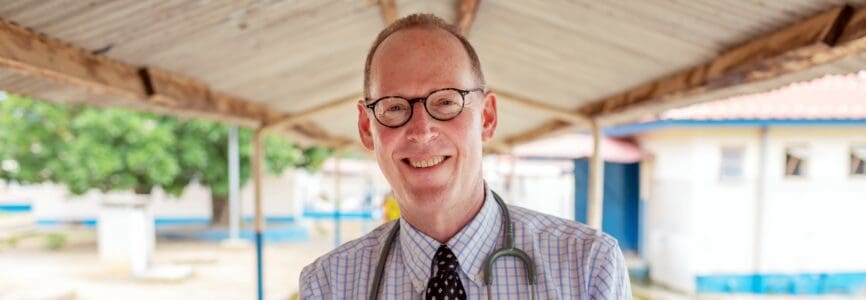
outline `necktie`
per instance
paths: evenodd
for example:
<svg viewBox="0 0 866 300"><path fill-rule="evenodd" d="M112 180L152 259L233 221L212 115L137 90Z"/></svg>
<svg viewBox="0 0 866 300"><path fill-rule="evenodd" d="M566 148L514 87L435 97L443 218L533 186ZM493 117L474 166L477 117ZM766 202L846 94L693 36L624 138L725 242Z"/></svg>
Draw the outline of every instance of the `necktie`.
<svg viewBox="0 0 866 300"><path fill-rule="evenodd" d="M431 274L436 273L428 282L426 292L426 300L465 300L466 296L465 291L458 274L459 266L456 256L446 245L441 245L434 256L432 263Z"/></svg>

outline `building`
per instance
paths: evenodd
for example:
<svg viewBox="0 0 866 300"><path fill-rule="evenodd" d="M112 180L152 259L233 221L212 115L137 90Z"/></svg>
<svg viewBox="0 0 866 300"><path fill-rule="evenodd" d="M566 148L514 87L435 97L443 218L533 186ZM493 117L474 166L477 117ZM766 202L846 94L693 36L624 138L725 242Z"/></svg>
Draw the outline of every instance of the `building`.
<svg viewBox="0 0 866 300"><path fill-rule="evenodd" d="M866 240L860 237L858 228L866 228L866 162L866 72L859 75L830 76L765 93L739 97L666 111L653 120L610 128L606 132L607 136L632 138L644 152L640 167L642 220L638 223L642 233L640 251L649 268L649 276L653 281L681 291L703 293L778 293L791 294L860 293L866 289Z"/></svg>

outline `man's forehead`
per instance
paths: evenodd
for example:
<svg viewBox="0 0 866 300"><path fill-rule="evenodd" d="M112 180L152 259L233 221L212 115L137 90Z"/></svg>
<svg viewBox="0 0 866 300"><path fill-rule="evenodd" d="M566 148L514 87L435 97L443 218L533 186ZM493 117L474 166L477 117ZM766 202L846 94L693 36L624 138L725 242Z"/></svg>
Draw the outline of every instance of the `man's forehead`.
<svg viewBox="0 0 866 300"><path fill-rule="evenodd" d="M427 82L431 84L451 84L455 81L461 81L465 75L471 73L471 66L469 57L458 39L446 31L438 28L411 28L396 32L384 40L374 54L371 64L371 91L375 93L379 88L387 92L395 87L390 84L398 84L392 80L396 77L402 80L410 82L414 79ZM389 80L380 80L387 77Z"/></svg>

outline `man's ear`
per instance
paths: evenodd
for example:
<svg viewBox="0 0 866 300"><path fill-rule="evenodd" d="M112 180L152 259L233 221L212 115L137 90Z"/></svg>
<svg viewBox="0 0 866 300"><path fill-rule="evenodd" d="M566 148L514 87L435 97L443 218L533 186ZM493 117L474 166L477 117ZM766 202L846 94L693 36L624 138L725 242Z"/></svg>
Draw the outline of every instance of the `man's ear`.
<svg viewBox="0 0 866 300"><path fill-rule="evenodd" d="M362 143L366 149L371 151L374 149L373 144L371 129L371 122L366 111L365 102L363 99L359 100L357 105L358 113L358 126L359 136Z"/></svg>
<svg viewBox="0 0 866 300"><path fill-rule="evenodd" d="M482 117L482 141L486 142L492 138L495 132L497 125L498 115L497 117L496 97L495 93L491 92L485 93L483 106Z"/></svg>

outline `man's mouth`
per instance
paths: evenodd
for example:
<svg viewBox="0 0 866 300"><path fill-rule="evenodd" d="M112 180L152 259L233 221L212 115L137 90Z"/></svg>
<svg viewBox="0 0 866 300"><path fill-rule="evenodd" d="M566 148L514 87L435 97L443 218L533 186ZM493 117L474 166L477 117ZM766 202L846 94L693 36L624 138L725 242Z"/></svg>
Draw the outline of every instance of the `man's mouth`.
<svg viewBox="0 0 866 300"><path fill-rule="evenodd" d="M435 156L420 160L413 160L405 157L402 161L407 164L414 168L427 168L435 166L440 164L449 158L449 156Z"/></svg>

